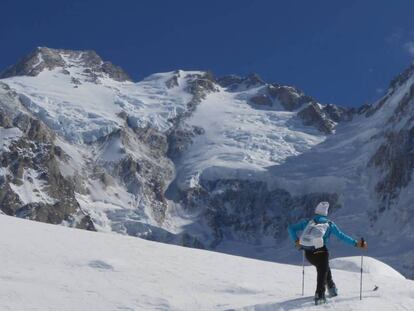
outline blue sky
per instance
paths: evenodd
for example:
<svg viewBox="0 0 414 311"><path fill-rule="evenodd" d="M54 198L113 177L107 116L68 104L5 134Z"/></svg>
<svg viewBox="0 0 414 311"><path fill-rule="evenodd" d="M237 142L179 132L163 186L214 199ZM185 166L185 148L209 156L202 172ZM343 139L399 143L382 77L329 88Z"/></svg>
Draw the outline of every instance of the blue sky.
<svg viewBox="0 0 414 311"><path fill-rule="evenodd" d="M348 106L355 106L374 101L383 93L391 79L409 65L414 55L414 1L408 0L390 1L382 0L348 1L291 0L287 1L269 0L248 1L244 0L191 0L134 0L102 1L82 0L61 1L1 0L2 16L0 20L0 68L4 69L37 46L73 49L94 49L104 58L123 67L134 79L138 80L152 73L180 69L193 69L210 70L217 76L232 73L243 75L253 72L257 73L267 81L296 86L323 103L333 103Z"/></svg>

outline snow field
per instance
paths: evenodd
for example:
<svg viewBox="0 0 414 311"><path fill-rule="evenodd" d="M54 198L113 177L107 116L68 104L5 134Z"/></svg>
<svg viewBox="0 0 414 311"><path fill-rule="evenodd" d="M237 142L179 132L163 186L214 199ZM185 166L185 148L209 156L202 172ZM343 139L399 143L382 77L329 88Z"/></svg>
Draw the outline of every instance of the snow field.
<svg viewBox="0 0 414 311"><path fill-rule="evenodd" d="M315 310L312 301L316 275L313 267L306 267L305 278L305 297L301 297L301 267L254 260L207 251L186 248L117 235L90 232L28 221L6 216L0 216L0 250L2 261L0 276L0 310L184 310ZM359 273L333 269L334 279L340 291L340 295L319 308L331 310L414 310L414 283L401 277L389 276L389 267L381 262L365 258L369 268L364 276L364 299L359 302ZM356 259L341 258L341 269L352 266ZM371 291L375 285L379 286L379 291Z"/></svg>

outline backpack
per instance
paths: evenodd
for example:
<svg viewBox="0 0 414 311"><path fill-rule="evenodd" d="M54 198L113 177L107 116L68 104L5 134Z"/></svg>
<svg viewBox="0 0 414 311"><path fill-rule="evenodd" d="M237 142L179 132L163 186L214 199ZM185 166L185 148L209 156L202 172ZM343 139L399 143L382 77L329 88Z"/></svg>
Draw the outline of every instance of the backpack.
<svg viewBox="0 0 414 311"><path fill-rule="evenodd" d="M320 248L324 246L324 240L323 238L325 234L330 226L331 222L321 223L317 223L312 218L309 222L300 237L299 242L301 246L305 249L311 250Z"/></svg>

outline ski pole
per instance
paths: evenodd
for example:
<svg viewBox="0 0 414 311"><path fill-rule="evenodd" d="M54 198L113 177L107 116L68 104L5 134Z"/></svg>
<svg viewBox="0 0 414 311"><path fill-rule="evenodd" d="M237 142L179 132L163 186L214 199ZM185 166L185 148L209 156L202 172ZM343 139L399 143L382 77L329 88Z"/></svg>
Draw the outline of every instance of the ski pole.
<svg viewBox="0 0 414 311"><path fill-rule="evenodd" d="M361 261L360 278L360 300L362 300L362 293L363 277L363 254L361 254ZM363 246L365 242L363 237L362 239L361 237L361 246Z"/></svg>
<svg viewBox="0 0 414 311"><path fill-rule="evenodd" d="M302 259L302 296L304 296L304 290L305 268L305 252L306 251L302 250L302 256L303 254Z"/></svg>

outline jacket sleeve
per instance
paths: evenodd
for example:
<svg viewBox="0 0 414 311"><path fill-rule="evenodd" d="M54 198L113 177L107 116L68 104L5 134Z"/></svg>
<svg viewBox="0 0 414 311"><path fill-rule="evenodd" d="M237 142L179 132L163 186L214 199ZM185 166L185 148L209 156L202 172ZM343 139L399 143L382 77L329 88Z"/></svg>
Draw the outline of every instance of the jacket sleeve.
<svg viewBox="0 0 414 311"><path fill-rule="evenodd" d="M332 222L331 225L331 229L333 234L340 240L352 246L356 246L357 245L357 241L351 237L342 232L336 224Z"/></svg>
<svg viewBox="0 0 414 311"><path fill-rule="evenodd" d="M290 237L292 241L296 241L298 238L297 232L302 231L305 229L309 221L309 220L304 219L298 222L299 223L293 224L288 226L288 232Z"/></svg>

